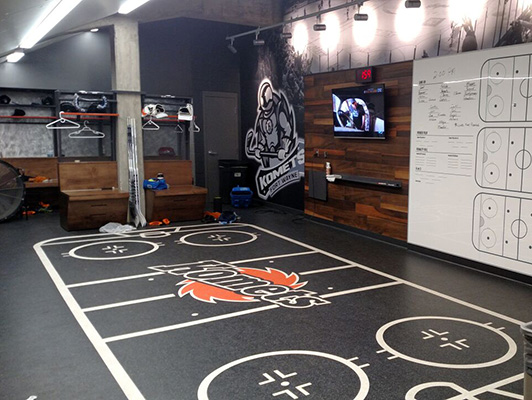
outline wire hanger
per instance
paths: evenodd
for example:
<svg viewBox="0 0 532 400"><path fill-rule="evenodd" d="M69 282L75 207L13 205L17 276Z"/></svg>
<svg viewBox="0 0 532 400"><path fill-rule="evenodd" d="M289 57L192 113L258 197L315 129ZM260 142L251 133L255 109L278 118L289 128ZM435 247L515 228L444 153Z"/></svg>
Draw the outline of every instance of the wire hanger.
<svg viewBox="0 0 532 400"><path fill-rule="evenodd" d="M193 127L193 132L195 132L196 133L201 131L199 126L197 125L195 121L195 117L194 116Z"/></svg>
<svg viewBox="0 0 532 400"><path fill-rule="evenodd" d="M149 119L142 127L143 130L151 130L153 131L158 130L161 128L154 122L153 121L151 115Z"/></svg>
<svg viewBox="0 0 532 400"><path fill-rule="evenodd" d="M184 133L183 127L181 126L180 122L178 122L175 128L175 131L177 131L177 133Z"/></svg>
<svg viewBox="0 0 532 400"><path fill-rule="evenodd" d="M84 125L82 129L78 130L79 131L72 132L68 135L70 139L71 138L90 139L95 138L100 139L105 137L105 133L97 131L93 129L88 126L88 121L84 121Z"/></svg>
<svg viewBox="0 0 532 400"><path fill-rule="evenodd" d="M59 119L56 120L46 125L47 130L48 129L73 129L78 128L81 126L79 124L73 121L63 118L63 111L60 111L59 115Z"/></svg>

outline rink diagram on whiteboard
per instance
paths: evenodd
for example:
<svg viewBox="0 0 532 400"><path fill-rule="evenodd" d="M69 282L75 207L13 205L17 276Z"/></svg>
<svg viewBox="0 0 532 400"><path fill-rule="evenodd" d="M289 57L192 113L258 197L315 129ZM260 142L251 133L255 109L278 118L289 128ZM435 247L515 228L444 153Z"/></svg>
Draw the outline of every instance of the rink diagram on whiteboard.
<svg viewBox="0 0 532 400"><path fill-rule="evenodd" d="M475 196L474 203L473 242L476 249L480 251L532 264L532 200L484 193Z"/></svg>
<svg viewBox="0 0 532 400"><path fill-rule="evenodd" d="M481 82L479 112L480 118L486 122L509 122L532 121L532 102L529 101L532 96L532 88L530 82L530 77L532 74L532 68L531 55L520 55L522 56L507 57L490 59L485 62L481 69Z"/></svg>
<svg viewBox="0 0 532 400"><path fill-rule="evenodd" d="M476 181L479 186L484 188L505 190L510 191L532 193L532 155L530 151L532 147L532 128L485 128L480 131L477 138L477 144Z"/></svg>

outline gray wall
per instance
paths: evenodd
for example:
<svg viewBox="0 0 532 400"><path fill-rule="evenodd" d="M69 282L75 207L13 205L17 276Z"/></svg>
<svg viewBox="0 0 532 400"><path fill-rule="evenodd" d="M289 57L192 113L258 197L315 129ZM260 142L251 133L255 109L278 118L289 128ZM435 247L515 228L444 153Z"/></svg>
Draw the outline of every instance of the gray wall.
<svg viewBox="0 0 532 400"><path fill-rule="evenodd" d="M7 94L13 102L21 104L40 103L41 98L50 95L43 92L19 92L6 90L6 88L15 88L110 91L111 87L111 55L110 40L106 31L95 33L85 33L74 36L29 53L16 64L6 63L0 64L0 87L4 88L0 94ZM24 120L19 123L4 118L0 122L0 157L45 157L53 154L53 143L52 132L46 129L45 124ZM68 156L89 156L98 154L98 143L94 140L64 140L63 153ZM26 115L39 116L53 116L53 109L33 108L25 108ZM12 115L15 108L25 107L2 107L2 114ZM110 154L109 143L109 135L104 139L106 154Z"/></svg>
<svg viewBox="0 0 532 400"><path fill-rule="evenodd" d="M0 87L54 89L111 91L111 55L110 42L107 32L101 31L96 33L85 33L74 36L46 47L29 53L16 64L6 63L0 64Z"/></svg>
<svg viewBox="0 0 532 400"><path fill-rule="evenodd" d="M226 36L250 29L238 25L182 18L172 20L143 24L139 27L141 79L142 91L151 94L168 94L193 97L197 124L202 128L202 92L207 91L232 92L240 94L240 66L239 55L232 54L227 48ZM204 143L203 132L195 134L196 154L196 170L197 184L205 185L204 158Z"/></svg>

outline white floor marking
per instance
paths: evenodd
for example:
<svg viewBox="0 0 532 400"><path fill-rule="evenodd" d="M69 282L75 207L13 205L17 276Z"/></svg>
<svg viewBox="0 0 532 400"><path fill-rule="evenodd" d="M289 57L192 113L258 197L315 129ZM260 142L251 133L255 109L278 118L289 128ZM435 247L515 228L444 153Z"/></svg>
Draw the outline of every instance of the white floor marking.
<svg viewBox="0 0 532 400"><path fill-rule="evenodd" d="M426 292L451 301L496 317L520 326L524 324L524 322L490 310L459 299L455 298L425 287L383 272L365 266L344 258L310 245L305 244L263 228L260 228L254 225L247 225L249 226L285 240L318 252L348 264L355 265L372 273L386 277L390 279L395 280L409 286Z"/></svg>
<svg viewBox="0 0 532 400"><path fill-rule="evenodd" d="M500 395L505 397L517 399L523 399L524 397L525 396L498 389L490 389L489 392L492 393Z"/></svg>
<svg viewBox="0 0 532 400"><path fill-rule="evenodd" d="M83 312L89 312L126 306L143 303L173 298L177 296L174 294L168 294L166 295L162 295L158 296L127 301L109 304L98 306L91 307L82 309Z"/></svg>
<svg viewBox="0 0 532 400"><path fill-rule="evenodd" d="M421 316L417 317L412 317L404 318L392 321L382 326L377 332L375 336L378 343L381 347L391 354L405 360L418 364L441 368L456 369L475 369L491 367L505 362L513 358L517 352L517 346L514 340L505 333L490 326L474 321L457 318L434 316ZM506 341L508 348L505 354L494 360L482 363L464 364L459 364L443 363L432 361L423 360L404 354L390 346L386 341L384 337L387 330L391 327L412 321L434 321L432 320L442 321L451 321L480 327L494 333L498 336Z"/></svg>
<svg viewBox="0 0 532 400"><path fill-rule="evenodd" d="M524 374L518 374L518 375L499 381L471 391L466 394L461 394L448 399L446 400L466 400L470 398L474 398L474 396L488 392L492 391L494 389L505 386L512 383L524 379ZM521 399L524 397L520 397Z"/></svg>
<svg viewBox="0 0 532 400"><path fill-rule="evenodd" d="M41 246L48 246L68 244L79 243L84 243L106 239L124 239L140 237L140 234L150 232L163 230L164 231L170 231L174 233L183 233L195 231L206 231L224 229L230 227L246 227L242 224L232 224L230 225L198 226L190 225L191 226L177 227L168 227L153 229L139 230L133 231L129 234L125 233L101 233L89 235L79 235L46 240L42 242ZM86 238L87 236L98 237L93 239L72 240L70 239Z"/></svg>
<svg viewBox="0 0 532 400"><path fill-rule="evenodd" d="M152 276L163 275L166 273L162 272L152 272L154 273L149 273L137 275L126 276L101 280L83 282L74 284L66 285L67 288L73 288L87 286L102 284L115 282L128 280L139 279Z"/></svg>
<svg viewBox="0 0 532 400"><path fill-rule="evenodd" d="M316 251L306 251L308 252L291 253L272 256L267 256L258 258L242 260L234 261L230 261L227 263L232 264L237 264L253 262L258 261L268 260L280 258L296 257L299 256L314 254L319 253Z"/></svg>
<svg viewBox="0 0 532 400"><path fill-rule="evenodd" d="M256 234L243 231L228 230L224 230L221 232L228 233L235 233L248 235L250 238L246 240L240 242L230 243L223 243L223 241L218 244L213 244L195 243L188 240L190 237L199 235L210 232L215 233L220 230L214 230L206 232L197 232L189 233L183 236L178 241L187 245L198 247L227 247L244 245L254 241L259 237Z"/></svg>
<svg viewBox="0 0 532 400"><path fill-rule="evenodd" d="M126 259L140 257L147 255L158 250L160 246L155 243L147 241L133 240L115 240L111 240L96 242L79 246L74 248L69 251L69 255L72 257L84 260L113 260ZM113 253L115 254L119 252L122 254L123 249L119 250L115 250L109 246L113 244L115 248L118 243L122 244L125 243L131 243L138 244L140 243L146 245L151 246L151 249L137 254L127 254L122 256L114 257L95 257L81 256L75 253L81 249L93 246L99 247L100 246L107 246L101 250L107 253ZM104 251L107 249L109 251Z"/></svg>
<svg viewBox="0 0 532 400"><path fill-rule="evenodd" d="M254 309L231 313L218 315L218 316L195 321L177 324L141 331L121 335L104 339L105 342L123 340L163 332L185 328L191 326L207 323L219 320L233 318L252 313L261 312L277 308L280 306L274 305L269 305L271 306L259 307ZM389 282L387 283L353 289L340 292L319 295L323 298L334 297L371 290L380 289L386 287L393 286L401 284L401 282Z"/></svg>
<svg viewBox="0 0 532 400"><path fill-rule="evenodd" d="M117 382L128 399L133 400L141 400L145 399L140 391L112 352L102 339L100 335L84 313L82 312L80 307L70 292L66 287L62 279L57 272L41 247L44 242L41 242L34 245L34 249L40 258L44 266L58 290L74 316L90 341Z"/></svg>
<svg viewBox="0 0 532 400"><path fill-rule="evenodd" d="M277 305L267 305L269 306L260 307L242 311L230 313L193 321L146 330L110 337L103 339L107 343L153 334L180 329L188 327L225 319L228 319L240 316L268 310L281 307Z"/></svg>
<svg viewBox="0 0 532 400"><path fill-rule="evenodd" d="M127 339L148 334L162 332L234 317L280 307L276 305L265 306L261 308L232 313L190 322L102 339L101 337L82 310L64 283L43 249L44 246L100 241L104 239L120 239L137 237L132 234L97 234L98 238L88 240L86 235L67 237L46 240L33 245L36 252L64 300L89 339L128 399L143 400L143 396L115 356L108 347L107 343L119 340ZM436 296L515 324L522 325L521 321L436 291L397 277L351 261L320 249L251 224L232 224L227 226L218 226L200 227L196 225L177 227L159 228L159 230L167 230L180 233L200 231L219 230L226 228L244 227L253 228L310 250L303 253L320 253L349 265L355 266L376 274ZM489 388L493 389L513 382L522 378L523 374L517 376L480 389ZM464 400L468 398L459 396L448 400ZM148 232L152 230L135 231L135 233ZM72 240L72 239L84 238L81 240ZM266 260L273 257L265 257Z"/></svg>
<svg viewBox="0 0 532 400"><path fill-rule="evenodd" d="M381 284L363 287L332 293L322 294L318 295L322 298L328 298L340 296L350 294L383 288L402 284L401 282L389 282L387 283Z"/></svg>
<svg viewBox="0 0 532 400"><path fill-rule="evenodd" d="M364 371L360 367L345 359L335 355L319 352L303 350L290 350L286 351L279 351L257 354L239 359L222 366L209 374L201 383L198 389L198 400L209 400L208 391L211 384L216 378L226 371L236 366L253 360L281 355L303 355L319 357L335 361L347 367L356 374L360 381L360 389L354 400L362 400L366 398L370 388L370 383L368 378ZM305 384L306 387L311 385Z"/></svg>
<svg viewBox="0 0 532 400"><path fill-rule="evenodd" d="M335 267L326 268L318 270L312 270L299 273L299 275L309 275L323 273L330 272L347 269L358 268L358 266L356 265L350 264L352 265L346 265Z"/></svg>

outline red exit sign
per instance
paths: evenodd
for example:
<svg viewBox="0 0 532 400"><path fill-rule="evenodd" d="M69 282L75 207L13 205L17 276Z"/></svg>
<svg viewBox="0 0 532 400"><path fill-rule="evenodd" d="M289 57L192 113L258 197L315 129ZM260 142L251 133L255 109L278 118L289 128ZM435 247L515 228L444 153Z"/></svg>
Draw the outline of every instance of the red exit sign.
<svg viewBox="0 0 532 400"><path fill-rule="evenodd" d="M366 68L362 68L356 69L356 82L359 83L373 82L374 78L374 68L372 67L364 67Z"/></svg>

